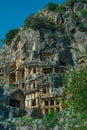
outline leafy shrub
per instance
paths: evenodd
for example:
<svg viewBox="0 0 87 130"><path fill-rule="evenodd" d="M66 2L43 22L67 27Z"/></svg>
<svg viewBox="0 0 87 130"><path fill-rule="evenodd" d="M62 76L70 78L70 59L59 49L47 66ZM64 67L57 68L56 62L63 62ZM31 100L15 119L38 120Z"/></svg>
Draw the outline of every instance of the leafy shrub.
<svg viewBox="0 0 87 130"><path fill-rule="evenodd" d="M27 27L34 28L32 29L37 29L41 27L42 25L42 21L43 23L42 19L38 18L40 17L35 17L34 15L30 15L25 21L25 22L24 26Z"/></svg>
<svg viewBox="0 0 87 130"><path fill-rule="evenodd" d="M3 77L0 77L0 81L3 80Z"/></svg>
<svg viewBox="0 0 87 130"><path fill-rule="evenodd" d="M87 1L87 0L68 0L63 4L71 7L75 6L74 5L74 3L79 2L86 3Z"/></svg>
<svg viewBox="0 0 87 130"><path fill-rule="evenodd" d="M53 23L53 18L48 18L49 22L52 23Z"/></svg>
<svg viewBox="0 0 87 130"><path fill-rule="evenodd" d="M64 12L64 8L61 4L60 6L57 6L55 10L60 13Z"/></svg>
<svg viewBox="0 0 87 130"><path fill-rule="evenodd" d="M37 15L36 16L34 15L30 15L25 21L25 25L24 23L25 28L28 27L29 27L35 30L43 28L49 29L55 31L53 30L57 30L56 29L55 25L56 26L53 22L53 21L48 19L45 17L41 17Z"/></svg>
<svg viewBox="0 0 87 130"><path fill-rule="evenodd" d="M14 83L10 83L12 84L9 84L9 86L15 87L19 86L18 85Z"/></svg>
<svg viewBox="0 0 87 130"><path fill-rule="evenodd" d="M58 24L54 24L53 27L55 30L58 30L59 28Z"/></svg>
<svg viewBox="0 0 87 130"><path fill-rule="evenodd" d="M63 4L67 6L73 7L74 3L76 0L68 0Z"/></svg>
<svg viewBox="0 0 87 130"><path fill-rule="evenodd" d="M50 10L54 11L58 6L58 4L51 2L50 4L49 2L47 6L48 10Z"/></svg>
<svg viewBox="0 0 87 130"><path fill-rule="evenodd" d="M18 29L12 29L14 30L10 30L6 35L6 37L4 41L7 45L10 45L12 41L12 40L18 32L20 30Z"/></svg>
<svg viewBox="0 0 87 130"><path fill-rule="evenodd" d="M9 89L13 90L18 88L18 85L14 83L10 83L9 85Z"/></svg>
<svg viewBox="0 0 87 130"><path fill-rule="evenodd" d="M80 20L79 16L74 12L72 12L71 17L73 19L77 22L81 21Z"/></svg>
<svg viewBox="0 0 87 130"><path fill-rule="evenodd" d="M76 2L78 2L87 3L87 0L76 0Z"/></svg>
<svg viewBox="0 0 87 130"><path fill-rule="evenodd" d="M50 128L50 127L53 128L54 127L56 123L55 119L57 115L57 112L53 109L50 113L46 113L46 115L45 119L46 125L47 126Z"/></svg>
<svg viewBox="0 0 87 130"><path fill-rule="evenodd" d="M11 121L8 122L11 127L14 127L15 125L15 123Z"/></svg>
<svg viewBox="0 0 87 130"><path fill-rule="evenodd" d="M78 128L77 128L78 130L82 130L82 127L85 130L87 129L87 124L86 126L87 122L87 99L86 101L87 97L87 78L86 80L87 76L87 64L86 66L81 69L83 70L78 71L80 72L74 70L74 71L71 72L70 75L68 75L64 74L63 77L64 79L63 84L65 87L66 92L65 93L65 99L63 101L63 108L66 109L64 108L69 108L73 110L73 113L70 114L72 117L70 121L69 122L70 126L70 130L75 130L76 128L75 126L77 123L78 121ZM76 120L71 120L74 118ZM71 125L72 122L72 127ZM86 53L85 55L87 55Z"/></svg>
<svg viewBox="0 0 87 130"><path fill-rule="evenodd" d="M81 9L81 13L83 18L87 18L87 9L83 9L82 11Z"/></svg>
<svg viewBox="0 0 87 130"><path fill-rule="evenodd" d="M72 12L71 17L71 18L75 20L77 25L81 30L82 31L84 31L84 25L81 21L81 18L74 12Z"/></svg>
<svg viewBox="0 0 87 130"><path fill-rule="evenodd" d="M86 66L79 72L73 71L71 74L71 79L70 79L71 81L69 85L70 87L67 86L67 81L66 84L66 98L67 96L71 98L67 98L67 100L65 102L68 107L68 105L76 111L78 110L78 113L79 111L82 115L86 115L82 117L84 118L86 117L87 119L87 112L86 114L87 108L87 99L86 101L87 97L87 79L86 81L87 73L87 66Z"/></svg>
<svg viewBox="0 0 87 130"><path fill-rule="evenodd" d="M80 31L84 31L85 28L83 23L79 22L81 23L78 23L78 27L82 30Z"/></svg>
<svg viewBox="0 0 87 130"><path fill-rule="evenodd" d="M57 3L48 3L47 7L49 11L50 10L55 11L60 13L63 12L64 12L64 6L56 4Z"/></svg>

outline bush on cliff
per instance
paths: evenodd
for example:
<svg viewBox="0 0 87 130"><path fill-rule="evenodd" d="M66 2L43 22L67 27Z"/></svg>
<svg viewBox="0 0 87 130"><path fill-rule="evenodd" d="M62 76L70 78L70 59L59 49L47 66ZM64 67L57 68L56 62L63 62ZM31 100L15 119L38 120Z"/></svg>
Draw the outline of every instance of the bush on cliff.
<svg viewBox="0 0 87 130"><path fill-rule="evenodd" d="M87 19L87 9L83 9L82 11L81 9L81 13L82 17Z"/></svg>
<svg viewBox="0 0 87 130"><path fill-rule="evenodd" d="M4 43L7 43L5 44L10 45L13 39L16 35L18 33L19 29L12 29L14 30L10 30L6 35L6 39L5 37Z"/></svg>
<svg viewBox="0 0 87 130"><path fill-rule="evenodd" d="M70 77L70 82L68 80L64 80L66 81L65 85L66 87L65 86L66 90L66 94L64 104L66 105L63 107L69 107L74 109L74 111L79 112L80 112L82 119L86 120L87 118L87 64L83 69L78 72L77 71L73 71L70 75L71 79ZM69 84L69 86L66 85ZM67 79L66 77L65 79ZM69 83L67 83L68 81Z"/></svg>
<svg viewBox="0 0 87 130"><path fill-rule="evenodd" d="M65 5L72 7L75 5L73 4L79 2L86 3L87 1L87 0L67 0L65 3Z"/></svg>
<svg viewBox="0 0 87 130"><path fill-rule="evenodd" d="M59 5L53 2L49 3L48 3L47 7L49 11L50 10L54 11L58 6Z"/></svg>
<svg viewBox="0 0 87 130"><path fill-rule="evenodd" d="M59 26L55 27L56 25L51 21L47 18L45 17L41 17L37 15L30 15L25 21L24 26L25 28L29 28L29 27L35 30L42 29L43 28L53 30L59 29L57 27Z"/></svg>
<svg viewBox="0 0 87 130"><path fill-rule="evenodd" d="M50 2L52 3L48 3L47 8L49 11L53 11L60 12L58 13L64 12L64 6L56 4L57 3Z"/></svg>

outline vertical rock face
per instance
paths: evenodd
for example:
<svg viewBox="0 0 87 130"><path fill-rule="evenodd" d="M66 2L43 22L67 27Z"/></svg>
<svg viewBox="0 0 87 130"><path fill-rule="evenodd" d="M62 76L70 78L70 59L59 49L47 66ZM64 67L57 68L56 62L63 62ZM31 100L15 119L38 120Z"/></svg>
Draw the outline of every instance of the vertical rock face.
<svg viewBox="0 0 87 130"><path fill-rule="evenodd" d="M9 99L8 101L8 105L12 105L12 93L15 97L14 102L14 106L15 108L17 104L20 107L24 107L24 103L26 108L30 110L33 109L37 110L41 110L41 116L45 115L46 112L50 112L53 108L56 110L62 110L62 107L61 102L64 94L64 90L62 84L62 80L61 73L68 73L66 72L70 70L70 68L75 68L79 70L80 70L83 65L84 67L85 61L85 57L82 52L86 52L87 50L87 22L87 18L83 18L82 13L81 15L81 10L86 9L87 9L87 4L81 3L75 3L73 7L73 8L68 7L64 6L64 11L62 12L58 12L46 10L46 9L42 10L42 12L37 14L33 16L32 17L36 19L39 18L39 20L43 18L43 23L42 25L40 20L38 27L36 22L36 25L22 29L22 27L12 41L11 45L9 46L8 47L5 43L3 46L0 52L0 76L2 79L2 83L1 87L3 86L4 90L4 94L6 94ZM19 88L23 91L22 95L24 98L19 100L19 96L18 94L14 92L19 92ZM23 101L23 105L21 105L22 100ZM60 102L56 102L57 99ZM2 101L3 103L3 98ZM6 103L6 98L5 101Z"/></svg>
<svg viewBox="0 0 87 130"><path fill-rule="evenodd" d="M74 4L74 11L76 12L81 10L82 9L87 9L87 2L86 4L81 2L78 2Z"/></svg>

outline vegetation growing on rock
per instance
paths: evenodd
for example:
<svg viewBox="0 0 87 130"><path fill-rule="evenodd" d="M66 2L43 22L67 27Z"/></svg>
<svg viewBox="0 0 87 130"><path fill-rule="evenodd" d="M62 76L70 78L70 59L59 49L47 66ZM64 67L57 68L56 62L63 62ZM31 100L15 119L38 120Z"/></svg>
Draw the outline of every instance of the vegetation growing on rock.
<svg viewBox="0 0 87 130"><path fill-rule="evenodd" d="M29 27L35 30L37 30L43 28L54 30L58 29L58 25L55 25L54 22L49 19L45 17L41 17L38 15L34 16L36 15L30 15L25 21L24 26L25 28L29 28Z"/></svg>
<svg viewBox="0 0 87 130"><path fill-rule="evenodd" d="M19 29L13 29L9 31L6 35L6 37L4 41L7 45L11 45L9 44L11 43L13 39L16 35L18 33Z"/></svg>
<svg viewBox="0 0 87 130"><path fill-rule="evenodd" d="M21 77L20 82L20 86L23 85L23 92L30 91L27 85L31 85L33 78L37 78L38 82L36 82L41 84L33 86L36 87L42 85L42 83L47 82L49 84L54 86L54 90L55 89L59 90L55 92L52 88L52 90L54 97L61 95L63 96L62 101L63 110L59 112L51 111L53 104L50 110L52 113L46 113L46 115L43 119L42 118L40 124L37 118L35 121L28 116L20 117L17 119L22 126L27 125L33 130L34 126L39 130L43 130L45 129L50 130L51 128L54 130L59 128L61 130L78 130L87 129L87 96L87 66L83 66L85 62L84 57L81 52L83 51L87 51L87 41L86 34L87 36L86 22L83 21L87 19L87 10L82 6L83 10L73 3L76 2L84 2L80 5L87 1L83 0L68 0L69 8L64 5L58 5L54 3L48 3L48 9L46 8L39 13L40 14L31 15L25 20L24 24L24 28L18 32L17 30L10 30L6 37L5 41L7 45L12 44L12 48L9 47L7 52L7 49L4 59L8 60L8 57L5 56L8 55L9 49L13 49L15 53L10 53L9 57L10 64L15 58L17 65L18 61L23 61L23 64L20 63L20 66L13 65L17 68L16 71L21 69L23 73L23 77ZM53 72L57 74L62 73L63 80L58 87L59 80L59 76L58 78L53 75ZM15 82L8 85L10 90L18 88L18 86ZM47 67L45 71L42 67L40 73L38 67L45 66L44 68L50 65L55 68L48 69ZM26 70L32 68L34 74L28 76L27 72L25 74L25 70L31 74L31 70ZM39 75L46 75L38 80L39 77L35 77L38 70ZM37 98L39 102L39 97L40 97L47 93L45 89L40 91L45 93L38 96ZM9 70L9 65L7 62L5 70L9 73L10 69ZM16 126L16 121L13 125L14 122L8 122L12 126ZM19 36L12 42L13 38L18 34ZM41 98L38 105L40 108L41 102ZM44 80L47 75L47 81ZM37 67L33 69L31 66ZM79 67L79 71L75 70ZM63 84L62 90L60 89L62 85ZM69 68L72 67L73 71ZM22 83L21 80L25 80ZM15 76L15 71L13 76ZM27 74L27 76L24 75ZM18 78L19 81L19 75ZM54 80L54 85L53 83ZM58 99L57 100L59 103Z"/></svg>
<svg viewBox="0 0 87 130"><path fill-rule="evenodd" d="M60 5L57 4L52 2L53 3L48 3L47 8L49 11L53 11L60 12L58 13L64 12L64 6Z"/></svg>
<svg viewBox="0 0 87 130"><path fill-rule="evenodd" d="M86 81L87 75L87 66L85 66L80 72L76 71L73 71L70 75L70 83L68 87L66 83L66 96L71 98L66 98L66 105L71 107L76 111L78 110L83 116L84 114L83 118L87 118L87 99L86 101L87 97L87 79Z"/></svg>
<svg viewBox="0 0 87 130"><path fill-rule="evenodd" d="M65 3L65 5L72 7L74 6L74 3L81 2L82 3L86 3L87 1L87 0L67 0Z"/></svg>
<svg viewBox="0 0 87 130"><path fill-rule="evenodd" d="M47 7L49 11L50 10L55 11L58 6L58 4L51 2L52 3L48 3Z"/></svg>
<svg viewBox="0 0 87 130"><path fill-rule="evenodd" d="M71 17L73 19L77 22L81 21L80 20L80 17L74 12L72 12Z"/></svg>
<svg viewBox="0 0 87 130"><path fill-rule="evenodd" d="M60 5L56 7L55 11L60 13L64 12L64 6Z"/></svg>
<svg viewBox="0 0 87 130"><path fill-rule="evenodd" d="M81 10L82 17L87 19L87 9L82 9L84 10Z"/></svg>

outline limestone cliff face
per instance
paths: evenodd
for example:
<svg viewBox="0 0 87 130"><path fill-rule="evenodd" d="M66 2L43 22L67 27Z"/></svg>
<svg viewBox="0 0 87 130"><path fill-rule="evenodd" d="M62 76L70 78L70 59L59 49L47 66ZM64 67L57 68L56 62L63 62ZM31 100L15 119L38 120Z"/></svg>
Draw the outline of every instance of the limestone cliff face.
<svg viewBox="0 0 87 130"><path fill-rule="evenodd" d="M23 65L28 68L32 63L33 67L35 65L41 66L39 65L45 65L64 66L79 69L83 66L86 61L85 62L85 57L84 52L86 52L87 50L87 18L83 17L82 13L80 12L83 10L87 10L87 5L86 3L76 2L78 3L74 3L73 7L64 6L64 10L65 11L61 12L50 11L46 8L43 10L34 15L34 17L44 18L53 22L51 23L58 27L57 28L53 30L51 27L47 27L49 24L45 22L45 24L43 21L43 26L41 26L37 29L27 28L20 28L20 29L17 35L13 38L12 43L8 47L5 43L3 46L0 52L0 61L1 65L4 65L5 70L5 76L8 75L11 67L10 63L15 62L16 62L16 65L15 65L14 66L14 70L15 68L15 66L17 66ZM18 67L16 68L17 70L18 68Z"/></svg>
<svg viewBox="0 0 87 130"><path fill-rule="evenodd" d="M75 68L80 69L80 66L82 66L81 61L82 59L82 62L86 62L83 60L84 55L81 54L81 52L86 52L87 44L87 37L86 39L87 33L87 18L83 16L81 12L84 10L86 10L87 12L87 3L76 2L76 4L75 2L72 8L70 7L65 6L64 9L64 11L60 13L58 13L54 11L55 12L51 11L46 10L48 9L42 11L41 13L40 11L40 15L43 14L41 15L45 16L54 21L54 23L58 25L60 27L57 33L56 34L57 44L56 42L57 46L59 41L59 47L57 48L58 52L62 49L61 48L65 50L63 51L63 53L66 49L67 53L65 51L65 54L63 54L62 52L62 54L64 58L66 53L67 56L68 54L68 63L69 65L73 65Z"/></svg>
<svg viewBox="0 0 87 130"><path fill-rule="evenodd" d="M1 78L0 83L4 88L4 94L11 95L9 94L16 90L14 89L19 89L19 88L23 90L25 97L25 106L30 109L34 107L35 108L40 108L40 106L43 113L43 115L46 111L45 105L47 105L47 111L51 111L52 107L55 106L55 109L58 109L62 110L61 101L63 97L64 93L64 90L62 86L62 78L60 74L60 73L64 72L65 73L70 70L74 68L78 70L79 70L83 67L86 62L85 58L85 54L87 50L87 17L83 17L82 12L83 10L87 11L87 3L85 3L77 2L76 4L75 2L73 7L64 6L64 10L65 11L61 12L50 11L46 8L43 10L32 16L36 21L38 19L43 21L40 21L38 27L37 26L37 22L34 27L25 27L27 28L22 27L17 34L13 39L9 46L8 47L5 43L3 46L0 52L0 76ZM60 100L59 104L55 104L56 97L57 98L61 99ZM15 101L19 106L20 102ZM11 101L13 100L11 97ZM41 102L38 101L41 100Z"/></svg>
<svg viewBox="0 0 87 130"><path fill-rule="evenodd" d="M21 53L19 54L21 58L22 58L26 65L31 63L32 62L36 62L45 64L47 62L51 62L55 64L62 65L70 65L74 67L77 67L79 62L78 60L82 60L79 58L85 57L80 53L82 52L86 52L87 48L87 37L86 39L87 33L87 23L86 18L83 18L81 12L81 10L85 9L86 11L87 7L86 3L81 3L79 2L74 4L73 8L67 7L65 6L64 12L59 13L54 11L49 11L46 9L43 10L37 14L35 14L40 16L38 17L46 17L47 19L51 19L53 20L55 24L59 26L58 30L53 31L49 28L50 29L42 28L41 26L41 29L33 30L30 28L28 28L24 30L20 29L19 33L17 35L13 40L11 44L11 51L17 46L18 42L17 43L18 39L19 39L21 46ZM50 55L49 58L42 58L42 52L43 54L46 50L49 54L52 53L50 58ZM79 26L82 25L82 27ZM18 56L18 51L17 54Z"/></svg>

